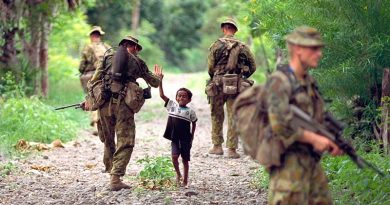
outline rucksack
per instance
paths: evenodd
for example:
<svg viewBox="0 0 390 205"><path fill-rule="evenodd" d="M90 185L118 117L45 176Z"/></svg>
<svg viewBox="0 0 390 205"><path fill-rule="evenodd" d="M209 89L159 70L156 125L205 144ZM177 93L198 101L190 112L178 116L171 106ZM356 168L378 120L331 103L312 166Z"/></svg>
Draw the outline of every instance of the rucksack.
<svg viewBox="0 0 390 205"><path fill-rule="evenodd" d="M269 123L267 107L265 100L269 91L267 84L263 85L256 85L247 89L236 98L233 106L233 110L235 126L239 135L243 145L244 153L257 161L265 167L278 166L281 164L280 159L285 150L284 145L277 139L279 138L272 137L272 131ZM285 81L290 81L291 92L289 96L294 97L296 92L294 90L292 84L295 79L291 79L287 73L286 69L279 69L270 76L273 77L278 77Z"/></svg>
<svg viewBox="0 0 390 205"><path fill-rule="evenodd" d="M228 72L226 73L230 73L235 70L234 69L238 68L238 59L241 49L244 45L239 41L234 39L226 38L220 38L219 41L222 42L223 46L223 58L227 59L227 63L224 69Z"/></svg>

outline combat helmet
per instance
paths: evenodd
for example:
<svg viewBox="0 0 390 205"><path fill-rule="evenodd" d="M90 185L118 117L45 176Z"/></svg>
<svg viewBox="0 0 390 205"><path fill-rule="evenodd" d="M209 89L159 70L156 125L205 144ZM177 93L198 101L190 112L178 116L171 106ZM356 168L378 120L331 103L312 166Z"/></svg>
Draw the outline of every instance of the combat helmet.
<svg viewBox="0 0 390 205"><path fill-rule="evenodd" d="M93 26L89 33L90 36L93 32L97 32L101 35L104 35L105 33L100 26Z"/></svg>
<svg viewBox="0 0 390 205"><path fill-rule="evenodd" d="M234 26L237 32L238 30L237 23L233 20L235 19L229 18L225 19L221 24L221 29L225 24L229 24Z"/></svg>
<svg viewBox="0 0 390 205"><path fill-rule="evenodd" d="M322 47L325 46L320 33L317 29L311 27L305 26L299 26L301 27L297 27L294 31L289 34L285 36L285 40L289 43L301 46L313 47L318 46Z"/></svg>
<svg viewBox="0 0 390 205"><path fill-rule="evenodd" d="M134 37L130 35L129 35L125 37L120 41L119 45L122 45L124 42L129 41L134 43L139 47L139 51L143 50L142 49L142 47L139 43L139 40Z"/></svg>

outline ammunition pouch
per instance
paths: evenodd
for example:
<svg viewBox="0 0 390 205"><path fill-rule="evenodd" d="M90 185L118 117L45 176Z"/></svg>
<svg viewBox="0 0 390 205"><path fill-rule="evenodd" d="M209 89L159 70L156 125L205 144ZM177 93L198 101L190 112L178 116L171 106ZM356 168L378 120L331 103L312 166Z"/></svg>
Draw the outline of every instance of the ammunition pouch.
<svg viewBox="0 0 390 205"><path fill-rule="evenodd" d="M213 97L217 95L218 95L219 91L217 84L212 80L208 80L206 85L205 92L208 97Z"/></svg>
<svg viewBox="0 0 390 205"><path fill-rule="evenodd" d="M98 80L91 84L88 83L88 93L87 100L90 105L91 105L91 110L94 111L100 108L109 98L111 94L109 90L105 89L105 86L103 80Z"/></svg>
<svg viewBox="0 0 390 205"><path fill-rule="evenodd" d="M151 89L151 88L148 84L148 87L143 89L143 96L145 100L147 99L151 99L152 98Z"/></svg>
<svg viewBox="0 0 390 205"><path fill-rule="evenodd" d="M133 82L129 82L126 89L125 104L135 113L136 113L140 110L143 105L145 101L144 94L144 90L135 83Z"/></svg>
<svg viewBox="0 0 390 205"><path fill-rule="evenodd" d="M255 81L244 78L239 78L239 93L243 92L244 91L252 86L253 86L254 82Z"/></svg>
<svg viewBox="0 0 390 205"><path fill-rule="evenodd" d="M222 88L222 92L225 94L229 95L233 95L237 94L239 90L238 86L239 76L236 74L226 74L222 76L222 84L223 84Z"/></svg>

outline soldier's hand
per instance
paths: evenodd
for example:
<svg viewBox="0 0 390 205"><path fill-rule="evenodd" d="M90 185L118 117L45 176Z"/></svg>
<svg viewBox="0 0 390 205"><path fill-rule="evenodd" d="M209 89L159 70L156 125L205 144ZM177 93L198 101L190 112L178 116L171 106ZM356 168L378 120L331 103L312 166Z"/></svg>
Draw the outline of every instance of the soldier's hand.
<svg viewBox="0 0 390 205"><path fill-rule="evenodd" d="M91 105L87 102L89 101L82 101L84 102L80 103L80 108L84 110L84 111L88 111L91 110Z"/></svg>
<svg viewBox="0 0 390 205"><path fill-rule="evenodd" d="M154 71L155 75L156 75L162 80L164 76L163 72L163 68L156 64L154 66Z"/></svg>
<svg viewBox="0 0 390 205"><path fill-rule="evenodd" d="M329 152L334 156L342 155L343 153L342 151L334 142L327 138L323 136L315 134L316 135L314 140L312 144L315 150L321 153L328 151Z"/></svg>
<svg viewBox="0 0 390 205"><path fill-rule="evenodd" d="M333 156L341 155L344 153L343 152L334 142L327 138L323 136L307 130L304 130L303 137L299 139L298 140L298 141L311 144L313 146L314 150L320 153L322 153L326 151L330 152Z"/></svg>

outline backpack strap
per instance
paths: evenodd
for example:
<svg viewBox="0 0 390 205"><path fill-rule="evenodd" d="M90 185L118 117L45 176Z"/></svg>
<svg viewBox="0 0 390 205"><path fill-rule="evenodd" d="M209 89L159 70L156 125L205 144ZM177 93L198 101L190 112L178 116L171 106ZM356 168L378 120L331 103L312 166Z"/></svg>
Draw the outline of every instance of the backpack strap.
<svg viewBox="0 0 390 205"><path fill-rule="evenodd" d="M300 85L289 65L281 65L279 66L278 66L277 70L274 74L282 79L282 81L288 81L289 83L289 87L288 89L290 98L289 101L291 104L294 100L296 95L300 92L304 91L304 88L301 86Z"/></svg>

